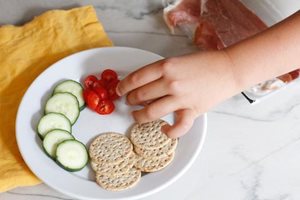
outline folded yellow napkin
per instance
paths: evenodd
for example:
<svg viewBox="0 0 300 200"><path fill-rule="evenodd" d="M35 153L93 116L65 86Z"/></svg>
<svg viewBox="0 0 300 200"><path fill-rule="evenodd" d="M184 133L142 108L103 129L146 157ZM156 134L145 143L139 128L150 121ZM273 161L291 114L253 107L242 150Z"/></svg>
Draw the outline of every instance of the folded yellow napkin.
<svg viewBox="0 0 300 200"><path fill-rule="evenodd" d="M49 66L58 60L73 53L90 48L106 46L111 46L112 42L107 36L102 26L98 20L95 12L92 6L86 6L65 11L63 10L57 10L49 11L37 17L30 22L20 27L8 25L0 27L0 192L5 191L20 186L26 186L38 184L41 181L33 175L24 162L18 150L15 137L15 120L18 107L22 97L28 87L35 78L44 70Z"/></svg>

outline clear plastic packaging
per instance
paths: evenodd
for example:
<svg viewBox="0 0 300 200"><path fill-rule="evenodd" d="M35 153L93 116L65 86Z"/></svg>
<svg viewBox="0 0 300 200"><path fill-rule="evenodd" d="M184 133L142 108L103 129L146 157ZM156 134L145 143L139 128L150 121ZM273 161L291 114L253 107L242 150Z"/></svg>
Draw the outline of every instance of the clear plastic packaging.
<svg viewBox="0 0 300 200"><path fill-rule="evenodd" d="M269 26L280 21L286 17L300 9L300 1L298 0L238 0L177 0L174 2L166 2L167 6L164 10L164 19L170 30L173 34L178 29L186 34L200 50L217 50L227 47L264 30ZM256 85L242 93L251 103L256 102L268 96L276 91L280 91L299 77L300 70L296 70L291 72Z"/></svg>

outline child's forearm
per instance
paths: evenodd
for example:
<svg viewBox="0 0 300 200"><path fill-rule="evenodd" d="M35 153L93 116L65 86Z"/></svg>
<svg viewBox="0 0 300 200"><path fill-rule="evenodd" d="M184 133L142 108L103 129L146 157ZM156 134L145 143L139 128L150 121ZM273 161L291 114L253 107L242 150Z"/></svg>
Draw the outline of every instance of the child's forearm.
<svg viewBox="0 0 300 200"><path fill-rule="evenodd" d="M295 14L270 28L264 32L252 38L246 40L226 49L225 51L232 62L233 72L238 84L238 90L243 90L250 87L255 84L278 76L291 71L300 67L300 12L295 13Z"/></svg>

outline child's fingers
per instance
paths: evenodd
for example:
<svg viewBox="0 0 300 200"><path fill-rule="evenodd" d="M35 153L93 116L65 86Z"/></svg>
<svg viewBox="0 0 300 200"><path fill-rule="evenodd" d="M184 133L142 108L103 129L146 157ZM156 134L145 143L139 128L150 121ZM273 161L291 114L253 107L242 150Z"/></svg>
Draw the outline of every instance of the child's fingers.
<svg viewBox="0 0 300 200"><path fill-rule="evenodd" d="M183 135L188 132L191 128L194 122L196 116L194 114L192 110L188 109L184 109L182 110L176 111L176 115L175 124L172 126L170 126L166 125L162 127L162 131L167 134L170 138L177 138Z"/></svg>
<svg viewBox="0 0 300 200"><path fill-rule="evenodd" d="M144 123L152 121L160 118L176 110L180 109L178 104L176 103L175 98L176 97L171 96L167 96L153 102L144 108L133 112L133 116L138 123Z"/></svg>
<svg viewBox="0 0 300 200"><path fill-rule="evenodd" d="M160 98L168 94L168 91L165 84L163 79L158 79L134 90L130 92L127 96L127 100L128 104L133 105L135 105L140 104L144 102L149 101Z"/></svg>
<svg viewBox="0 0 300 200"><path fill-rule="evenodd" d="M160 64L161 66L160 61L145 66L130 74L122 80L121 80L116 89L117 95L121 96L141 86L160 78L162 75L162 73L160 69L159 70Z"/></svg>

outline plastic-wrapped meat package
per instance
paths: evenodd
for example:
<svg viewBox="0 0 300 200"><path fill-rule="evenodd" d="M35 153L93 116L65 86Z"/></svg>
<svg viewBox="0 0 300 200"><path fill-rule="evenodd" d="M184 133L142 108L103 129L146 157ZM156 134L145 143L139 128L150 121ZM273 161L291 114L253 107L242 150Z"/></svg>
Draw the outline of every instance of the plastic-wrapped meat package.
<svg viewBox="0 0 300 200"><path fill-rule="evenodd" d="M177 27L193 40L193 43L202 50L219 50L234 44L242 40L252 36L264 30L268 27L255 13L248 8L239 0L178 0L164 8L164 19L171 32L174 33ZM298 78L300 70L296 70L289 73L264 82L254 86L243 93L248 96L248 100L258 100L274 91L276 91L283 86L297 78Z"/></svg>

